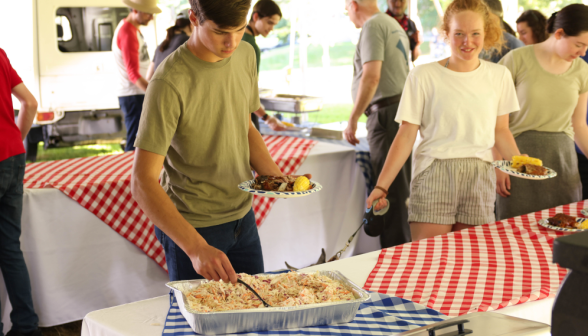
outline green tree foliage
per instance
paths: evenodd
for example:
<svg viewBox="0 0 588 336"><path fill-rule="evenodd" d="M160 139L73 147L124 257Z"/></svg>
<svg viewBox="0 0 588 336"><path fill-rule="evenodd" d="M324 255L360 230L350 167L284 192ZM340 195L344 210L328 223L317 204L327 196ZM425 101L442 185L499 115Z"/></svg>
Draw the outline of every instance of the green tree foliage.
<svg viewBox="0 0 588 336"><path fill-rule="evenodd" d="M519 11L522 12L528 9L535 9L541 11L545 16L549 18L553 12L557 11L566 6L570 4L577 3L582 3L578 1L568 0L557 0L553 1L545 0L519 0L518 3L519 7Z"/></svg>
<svg viewBox="0 0 588 336"><path fill-rule="evenodd" d="M531 9L535 9L540 11L547 17L551 16L552 13L559 10L567 5L580 2L576 0L518 0L519 11L521 14L524 10ZM439 27L439 20L437 12L434 5L433 0L418 0L418 15L423 26L423 29L426 33L434 27ZM378 0L378 6L383 11L387 9L387 4L386 0ZM441 7L444 9L448 6L451 0L440 0Z"/></svg>

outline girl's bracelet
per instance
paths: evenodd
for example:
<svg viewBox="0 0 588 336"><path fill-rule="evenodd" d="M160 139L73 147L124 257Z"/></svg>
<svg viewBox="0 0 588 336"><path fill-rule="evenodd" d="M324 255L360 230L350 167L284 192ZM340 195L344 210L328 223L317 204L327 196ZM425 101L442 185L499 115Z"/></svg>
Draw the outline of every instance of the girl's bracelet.
<svg viewBox="0 0 588 336"><path fill-rule="evenodd" d="M382 191L382 193L383 191L386 197L388 195L388 191L384 188L379 186L375 186L375 189L378 189Z"/></svg>

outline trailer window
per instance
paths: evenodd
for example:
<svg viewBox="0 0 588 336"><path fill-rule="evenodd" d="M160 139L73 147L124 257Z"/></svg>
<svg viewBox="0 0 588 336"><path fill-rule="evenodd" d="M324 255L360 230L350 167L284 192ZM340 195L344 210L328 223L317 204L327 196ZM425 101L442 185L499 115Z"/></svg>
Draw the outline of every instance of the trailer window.
<svg viewBox="0 0 588 336"><path fill-rule="evenodd" d="M55 19L55 22L57 26L57 40L59 41L66 42L71 40L72 38L72 34L70 22L67 17L62 15L58 15Z"/></svg>
<svg viewBox="0 0 588 336"><path fill-rule="evenodd" d="M62 7L57 9L56 13L55 22L57 26L57 41L58 49L62 52L91 52L110 51L115 30L121 20L129 14L129 8L123 7Z"/></svg>

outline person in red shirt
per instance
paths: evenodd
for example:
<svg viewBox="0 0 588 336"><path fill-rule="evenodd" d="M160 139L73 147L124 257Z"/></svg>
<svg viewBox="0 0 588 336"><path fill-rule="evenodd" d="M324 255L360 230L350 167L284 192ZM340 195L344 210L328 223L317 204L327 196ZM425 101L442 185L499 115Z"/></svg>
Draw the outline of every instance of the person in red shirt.
<svg viewBox="0 0 588 336"><path fill-rule="evenodd" d="M420 33L418 30L414 21L408 18L409 17L405 14L407 7L407 0L387 0L388 8L386 12L389 16L394 17L405 31L409 38L411 53L413 63L420 56L420 52L419 45L421 44Z"/></svg>
<svg viewBox="0 0 588 336"><path fill-rule="evenodd" d="M139 29L141 25L145 26L153 19L153 15L162 11L157 7L157 0L121 0L130 7L131 11L126 18L120 21L114 33L112 44L112 50L118 70L118 94L119 104L124 115L127 134L125 151L131 151L135 149L134 144L141 114L144 99L148 84L146 78L150 60L146 43Z"/></svg>
<svg viewBox="0 0 588 336"><path fill-rule="evenodd" d="M20 246L22 204L23 200L23 181L25 169L25 152L23 141L30 129L37 110L37 102L13 68L4 50L0 48L0 269L3 275L8 295L13 308L10 316L13 326L6 336L38 336L42 334L38 326L38 317L33 307L29 275ZM12 100L12 94L20 101L21 107L16 124ZM4 326L0 320L0 336Z"/></svg>

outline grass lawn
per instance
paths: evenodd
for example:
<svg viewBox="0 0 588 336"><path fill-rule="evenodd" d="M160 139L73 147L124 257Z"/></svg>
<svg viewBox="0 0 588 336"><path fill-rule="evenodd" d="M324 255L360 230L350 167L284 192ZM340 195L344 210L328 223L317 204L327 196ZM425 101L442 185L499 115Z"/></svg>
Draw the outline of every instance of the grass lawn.
<svg viewBox="0 0 588 336"><path fill-rule="evenodd" d="M289 65L289 59L290 49L288 45L281 47L266 51L261 54L260 71L277 70L283 69ZM344 42L342 43L337 43L329 48L330 61L332 66L351 65L355 51L355 45L350 42ZM323 49L321 45L308 45L307 56L308 67L323 67L322 61ZM296 44L295 49L294 68L299 68L299 46Z"/></svg>
<svg viewBox="0 0 588 336"><path fill-rule="evenodd" d="M353 105L351 104L324 104L322 110L318 112L309 114L308 119L310 122L314 122L324 124L335 122L348 121ZM367 118L364 114L359 118L359 122L366 122Z"/></svg>
<svg viewBox="0 0 588 336"><path fill-rule="evenodd" d="M119 144L100 144L59 148L55 148L44 150L42 141L38 146L37 162L67 159L85 157L124 153ZM351 112L352 104L325 104L320 112L309 114L309 121L323 124L342 121L347 121ZM364 123L367 119L363 114L359 121Z"/></svg>
<svg viewBox="0 0 588 336"><path fill-rule="evenodd" d="M38 144L37 162L68 159L74 158L95 156L124 153L120 145L121 144L96 144L92 145L57 148L52 148L45 151L43 147L43 141Z"/></svg>

